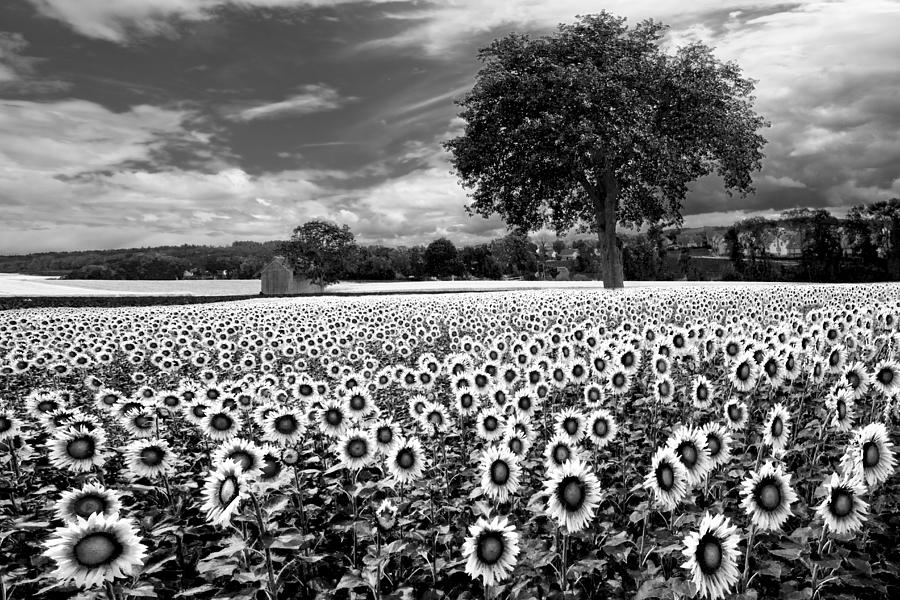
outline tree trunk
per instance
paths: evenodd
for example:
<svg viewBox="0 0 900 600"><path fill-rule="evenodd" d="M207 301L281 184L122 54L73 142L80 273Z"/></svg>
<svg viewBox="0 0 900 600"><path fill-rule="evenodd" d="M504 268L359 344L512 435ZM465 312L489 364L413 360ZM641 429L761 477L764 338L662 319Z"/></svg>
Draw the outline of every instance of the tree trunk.
<svg viewBox="0 0 900 600"><path fill-rule="evenodd" d="M600 262L603 275L604 287L608 289L615 289L622 288L624 284L622 257L616 233L617 211L617 204L619 187L614 175L608 172L604 172L604 183L605 193L601 204L595 205L598 224L598 238L600 250Z"/></svg>

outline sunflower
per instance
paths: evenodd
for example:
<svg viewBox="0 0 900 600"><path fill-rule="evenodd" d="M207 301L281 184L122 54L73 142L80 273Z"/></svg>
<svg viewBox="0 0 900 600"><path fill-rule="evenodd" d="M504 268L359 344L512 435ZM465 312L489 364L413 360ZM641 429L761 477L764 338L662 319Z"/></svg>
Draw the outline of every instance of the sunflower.
<svg viewBox="0 0 900 600"><path fill-rule="evenodd" d="M239 509L242 501L250 495L250 482L248 476L244 473L239 464L231 460L224 460L215 470L211 471L205 484L203 509L206 513L206 520L212 524L224 527L230 525L233 514Z"/></svg>
<svg viewBox="0 0 900 600"><path fill-rule="evenodd" d="M460 415L467 416L472 414L478 410L478 404L475 393L468 387L465 387L454 391L455 405Z"/></svg>
<svg viewBox="0 0 900 600"><path fill-rule="evenodd" d="M656 451L651 462L651 472L645 477L644 486L652 492L657 504L665 510L673 510L686 497L688 486L686 468L673 450L667 447L661 447Z"/></svg>
<svg viewBox="0 0 900 600"><path fill-rule="evenodd" d="M371 395L364 387L355 387L346 394L345 402L348 410L348 416L355 421L361 421L377 410L374 402L371 397Z"/></svg>
<svg viewBox="0 0 900 600"><path fill-rule="evenodd" d="M826 406L831 414L833 413L831 424L841 431L851 431L855 417L855 404L852 398L852 393L841 389L829 394L826 400Z"/></svg>
<svg viewBox="0 0 900 600"><path fill-rule="evenodd" d="M863 398L866 394L870 385L870 376L865 367L861 362L856 361L851 364L846 366L843 371L842 379L852 394L853 401Z"/></svg>
<svg viewBox="0 0 900 600"><path fill-rule="evenodd" d="M584 438L587 433L587 421L584 414L574 408L565 408L556 415L556 425L555 430L556 434L566 437L573 445L577 444Z"/></svg>
<svg viewBox="0 0 900 600"><path fill-rule="evenodd" d="M188 421L201 428L206 415L212 407L213 402L201 397L197 397L192 400L184 402L181 406L182 414L186 417Z"/></svg>
<svg viewBox="0 0 900 600"><path fill-rule="evenodd" d="M93 466L102 466L105 460L104 453L106 441L106 434L100 427L90 430L79 427L71 427L56 431L53 436L47 443L50 463L57 468L79 472L90 471Z"/></svg>
<svg viewBox="0 0 900 600"><path fill-rule="evenodd" d="M206 413L201 424L201 432L210 439L219 442L227 441L238 435L242 425L242 420L240 414L236 411L229 409L223 404L218 403L210 407Z"/></svg>
<svg viewBox="0 0 900 600"><path fill-rule="evenodd" d="M825 483L825 496L820 504L816 508L816 513L823 518L826 527L838 535L849 534L859 531L862 526L862 522L867 520L869 505L860 497L867 492L863 482L851 473L846 473L841 477L833 473L829 483Z"/></svg>
<svg viewBox="0 0 900 600"><path fill-rule="evenodd" d="M845 473L849 472L854 474L868 486L872 488L885 481L893 474L896 462L885 425L881 423L876 422L867 425L858 431L842 459L841 464Z"/></svg>
<svg viewBox="0 0 900 600"><path fill-rule="evenodd" d="M611 369L609 376L608 386L611 393L618 396L626 394L631 386L633 372L627 371L621 367Z"/></svg>
<svg viewBox="0 0 900 600"><path fill-rule="evenodd" d="M530 388L524 388L515 392L512 397L512 405L517 417L524 419L529 419L533 417L536 411L542 405L542 401Z"/></svg>
<svg viewBox="0 0 900 600"><path fill-rule="evenodd" d="M315 410L315 420L318 424L321 431L326 435L333 438L340 438L350 426L346 407L343 402L337 399L329 399L322 403L322 408Z"/></svg>
<svg viewBox="0 0 900 600"><path fill-rule="evenodd" d="M484 586L490 586L506 580L514 570L519 552L519 536L514 526L510 525L506 517L496 517L489 521L481 516L475 524L469 527L469 535L463 545L463 555L466 560L465 571L472 578L482 577Z"/></svg>
<svg viewBox="0 0 900 600"><path fill-rule="evenodd" d="M768 462L758 471L752 470L747 478L741 484L742 506L754 525L762 531L774 531L779 529L789 517L791 513L790 505L797 501L797 495L790 485L791 475L783 473L781 466L776 466L773 462Z"/></svg>
<svg viewBox="0 0 900 600"><path fill-rule="evenodd" d="M883 360L876 365L874 372L871 378L871 386L887 397L900 392L900 364L893 360Z"/></svg>
<svg viewBox="0 0 900 600"><path fill-rule="evenodd" d="M729 368L729 379L734 389L740 392L748 392L754 388L757 383L759 375L759 368L753 357L745 354L741 354L732 361Z"/></svg>
<svg viewBox="0 0 900 600"><path fill-rule="evenodd" d="M57 518L66 522L76 521L78 518L87 519L93 514L98 513L106 517L116 516L121 508L120 494L114 490L108 489L101 485L93 483L86 483L81 489L64 491L56 504L55 509Z"/></svg>
<svg viewBox="0 0 900 600"><path fill-rule="evenodd" d="M285 464L280 455L280 448L270 445L266 445L262 447L262 458L259 473L254 482L257 489L262 492L279 489L287 483L290 479L289 471L285 468Z"/></svg>
<svg viewBox="0 0 900 600"><path fill-rule="evenodd" d="M399 425L389 418L386 418L375 421L369 426L371 435L375 443L375 447L377 451L386 456L392 451L399 442L402 436L402 431Z"/></svg>
<svg viewBox="0 0 900 600"><path fill-rule="evenodd" d="M694 486L702 484L712 466L709 449L707 443L706 437L700 430L690 426L678 425L667 442L667 446L674 451L686 469L688 485Z"/></svg>
<svg viewBox="0 0 900 600"><path fill-rule="evenodd" d="M75 521L55 530L54 534L45 544L46 549L43 554L58 564L52 576L63 582L73 581L79 587L93 587L104 582L135 574L135 568L142 567L145 550L132 523L115 515L111 516L95 513L85 519L78 517Z"/></svg>
<svg viewBox="0 0 900 600"><path fill-rule="evenodd" d="M715 395L715 388L706 377L700 374L694 381L691 387L691 399L695 408L704 409L709 407Z"/></svg>
<svg viewBox="0 0 900 600"><path fill-rule="evenodd" d="M489 407L481 410L476 417L476 429L479 437L487 442L492 442L498 440L503 437L504 421L502 415L496 408Z"/></svg>
<svg viewBox="0 0 900 600"><path fill-rule="evenodd" d="M701 432L706 438L707 446L709 450L711 465L711 470L728 464L732 457L731 450L732 440L730 431L725 427L719 424L713 423L709 423L701 428Z"/></svg>
<svg viewBox="0 0 900 600"><path fill-rule="evenodd" d="M521 431L515 429L507 428L502 443L515 456L524 459L527 455L531 446L531 441L526 434Z"/></svg>
<svg viewBox="0 0 900 600"><path fill-rule="evenodd" d="M174 467L175 457L171 450L167 441L163 439L148 439L135 440L126 447L124 457L126 468L136 478L144 477L152 479L160 475L168 475Z"/></svg>
<svg viewBox="0 0 900 600"><path fill-rule="evenodd" d="M550 469L543 489L548 496L547 515L556 520L560 527L565 526L568 533L576 533L586 528L593 517L601 497L600 484L595 474L580 460L574 459L566 462L559 468Z"/></svg>
<svg viewBox="0 0 900 600"><path fill-rule="evenodd" d="M21 430L22 423L10 408L0 407L0 441L11 439L17 436Z"/></svg>
<svg viewBox="0 0 900 600"><path fill-rule="evenodd" d="M603 448L614 439L618 431L618 427L614 417L610 412L604 409L600 408L591 413L587 420L587 433L597 449Z"/></svg>
<svg viewBox="0 0 900 600"><path fill-rule="evenodd" d="M510 496L518 492L520 485L521 468L516 455L505 446L491 446L483 452L481 463L481 487L489 498L497 502L506 502Z"/></svg>
<svg viewBox="0 0 900 600"><path fill-rule="evenodd" d="M440 402L428 402L425 408L419 418L422 425L430 434L435 435L446 432L450 423L449 415L445 407Z"/></svg>
<svg viewBox="0 0 900 600"><path fill-rule="evenodd" d="M838 374L842 373L847 359L847 350L845 346L841 344L836 344L829 349L825 359L826 363L826 369L829 373Z"/></svg>
<svg viewBox="0 0 900 600"><path fill-rule="evenodd" d="M656 401L667 406L673 401L675 392L675 385L671 378L667 376L662 376L657 378L653 385L653 394Z"/></svg>
<svg viewBox="0 0 900 600"><path fill-rule="evenodd" d="M392 477L400 483L413 483L421 478L427 465L427 461L420 442L417 438L407 438L399 441L394 449L386 458L386 466Z"/></svg>
<svg viewBox="0 0 900 600"><path fill-rule="evenodd" d="M780 403L776 403L769 411L763 429L763 440L766 445L771 446L776 454L783 453L786 449L791 433L791 429L790 414L784 406Z"/></svg>
<svg viewBox="0 0 900 600"><path fill-rule="evenodd" d="M554 437L550 439L544 449L545 467L548 471L555 468L560 468L570 460L577 459L581 459L581 454L578 449L576 444L571 441L568 437L557 433Z"/></svg>
<svg viewBox="0 0 900 600"><path fill-rule="evenodd" d="M781 358L775 351L771 351L766 352L761 363L761 372L774 390L782 386L785 376L785 369Z"/></svg>
<svg viewBox="0 0 900 600"><path fill-rule="evenodd" d="M258 474L259 469L262 467L262 450L255 442L238 437L235 437L221 444L212 455L212 465L217 466L223 463L227 460L233 461L239 465L244 473L251 479L255 478Z"/></svg>
<svg viewBox="0 0 900 600"><path fill-rule="evenodd" d="M713 600L724 598L739 579L738 561L738 547L739 539L736 526L731 525L730 520L723 515L712 516L707 513L703 518L697 531L685 535L683 553L687 560L682 567L691 571L692 580L700 595Z"/></svg>
<svg viewBox="0 0 900 600"><path fill-rule="evenodd" d="M415 420L419 420L423 412L424 412L430 401L427 397L421 394L417 394L410 397L408 401L408 414Z"/></svg>
<svg viewBox="0 0 900 600"><path fill-rule="evenodd" d="M286 446L299 443L302 439L305 429L305 423L300 412L284 407L272 407L271 410L262 415L263 439L277 445Z"/></svg>
<svg viewBox="0 0 900 600"><path fill-rule="evenodd" d="M120 417L120 421L127 432L134 438L140 439L154 437L156 428L156 413L154 409L150 408L135 408Z"/></svg>
<svg viewBox="0 0 900 600"><path fill-rule="evenodd" d="M584 401L585 405L589 408L599 408L604 403L604 388L601 384L592 383L585 386L583 393Z"/></svg>
<svg viewBox="0 0 900 600"><path fill-rule="evenodd" d="M727 400L723 410L726 425L730 431L742 430L747 424L749 416L749 412L746 403L735 398Z"/></svg>
<svg viewBox="0 0 900 600"><path fill-rule="evenodd" d="M339 457L342 464L349 470L354 471L362 469L370 465L374 459L376 446L368 430L358 427L351 427L336 442L335 452Z"/></svg>

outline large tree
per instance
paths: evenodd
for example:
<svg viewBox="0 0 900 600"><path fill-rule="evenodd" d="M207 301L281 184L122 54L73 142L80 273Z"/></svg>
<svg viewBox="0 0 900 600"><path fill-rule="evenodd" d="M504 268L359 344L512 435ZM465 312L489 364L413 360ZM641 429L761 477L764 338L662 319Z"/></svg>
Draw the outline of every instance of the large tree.
<svg viewBox="0 0 900 600"><path fill-rule="evenodd" d="M463 265L460 260L458 252L454 244L448 238L440 238L431 242L425 250L423 257L427 273L436 277L444 277L457 276L462 275Z"/></svg>
<svg viewBox="0 0 900 600"><path fill-rule="evenodd" d="M767 123L752 110L753 82L743 77L737 64L718 61L707 46L694 43L667 54L661 47L666 26L647 20L628 29L624 19L605 13L582 17L575 24L562 24L554 34L538 38L514 33L497 40L478 54L483 64L472 90L459 100L465 133L445 143L462 184L472 190L470 211L486 216L497 213L512 227L530 232L548 226L561 233L577 226L598 233L605 287L622 287L621 251L616 236L616 222L631 226L663 221L679 223L681 206L690 182L709 174L718 174L729 194L752 192L751 173L761 167L763 138L758 132Z"/></svg>
<svg viewBox="0 0 900 600"><path fill-rule="evenodd" d="M290 241L283 243L280 249L297 273L306 277L314 284L323 288L327 285L336 282L346 271L356 254L354 236L346 224L342 227L326 221L313 220L296 227L293 231Z"/></svg>

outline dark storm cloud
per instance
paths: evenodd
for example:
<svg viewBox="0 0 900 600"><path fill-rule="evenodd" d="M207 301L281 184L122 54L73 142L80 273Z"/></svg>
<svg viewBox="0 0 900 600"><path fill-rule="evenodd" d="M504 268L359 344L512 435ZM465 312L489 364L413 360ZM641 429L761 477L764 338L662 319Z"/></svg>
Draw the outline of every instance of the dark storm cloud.
<svg viewBox="0 0 900 600"><path fill-rule="evenodd" d="M598 8L589 0L482 2L350 2L318 0L13 0L0 3L0 203L4 209L0 251L188 242L227 243L234 239L269 239L285 236L296 223L318 216L350 225L362 241L412 245L446 234L461 243L474 243L502 234L503 223L465 214L466 193L459 187L439 143L461 131L453 101L470 87L477 68L476 49L510 30L541 32ZM900 109L893 98L900 82L897 2L871 0L779 3L762 1L702 0L693 3L611 0L603 7L634 20L652 17L671 24L670 44L704 40L759 82L757 107L772 123L763 171L756 177L757 194L744 199L727 198L714 177L696 183L684 206L686 223L723 222L748 214L772 214L796 206L843 206L900 194Z"/></svg>

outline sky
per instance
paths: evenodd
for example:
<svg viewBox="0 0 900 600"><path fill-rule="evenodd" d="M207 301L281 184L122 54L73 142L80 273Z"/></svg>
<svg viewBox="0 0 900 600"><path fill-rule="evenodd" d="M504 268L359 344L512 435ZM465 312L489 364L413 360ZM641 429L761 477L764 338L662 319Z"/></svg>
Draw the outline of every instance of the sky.
<svg viewBox="0 0 900 600"><path fill-rule="evenodd" d="M756 83L756 110L771 122L763 170L754 177L757 194L743 199L727 197L714 177L696 182L684 203L685 226L726 225L746 216L774 216L792 207L825 207L841 215L851 205L900 196L900 34L900 0L763 1L577 0L438 0L349 2L337 0L1 0L0 19L0 253L132 247L187 243L228 244L236 240L286 239L295 226L317 217L349 225L359 242L414 246L446 235L458 245L483 242L506 233L502 220L468 216L466 191L460 187L440 143L463 132L454 101L471 88L478 68L477 50L510 31L548 34L561 22L604 9L635 22L649 17L670 25L666 43L672 46L700 40L714 47L718 58L736 61Z"/></svg>

